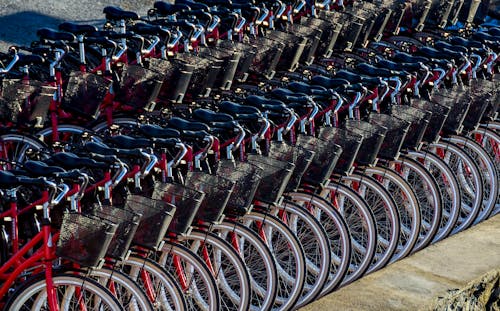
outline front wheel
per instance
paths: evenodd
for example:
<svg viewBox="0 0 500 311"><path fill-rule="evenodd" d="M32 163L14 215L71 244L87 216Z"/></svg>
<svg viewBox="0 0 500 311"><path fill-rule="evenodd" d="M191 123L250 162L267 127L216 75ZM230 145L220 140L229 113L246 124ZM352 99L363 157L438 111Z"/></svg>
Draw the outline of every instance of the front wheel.
<svg viewBox="0 0 500 311"><path fill-rule="evenodd" d="M84 310L91 311L115 311L124 310L115 297L105 288L97 282L91 279L76 275L59 274L53 276L52 280L54 285L54 295L60 311ZM39 277L27 282L23 287L15 292L10 301L7 302L5 310L17 311L32 310L40 311L45 310L49 310L46 286L46 281L44 277Z"/></svg>

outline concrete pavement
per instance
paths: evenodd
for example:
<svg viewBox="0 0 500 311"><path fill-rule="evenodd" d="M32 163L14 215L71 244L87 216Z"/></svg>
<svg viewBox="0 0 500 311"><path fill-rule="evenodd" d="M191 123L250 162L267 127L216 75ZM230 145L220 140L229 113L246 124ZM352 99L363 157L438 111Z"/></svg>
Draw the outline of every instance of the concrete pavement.
<svg viewBox="0 0 500 311"><path fill-rule="evenodd" d="M409 257L361 279L301 309L305 311L340 310L354 310L358 311L367 310L423 310L436 309L445 310L441 299L441 307L437 308L439 297L448 298L458 289L479 287L470 281L485 279L490 280L492 287L494 303L498 306L499 302L498 276L500 269L500 214L489 220L431 246ZM478 309L474 307L462 310L485 310L482 307Z"/></svg>

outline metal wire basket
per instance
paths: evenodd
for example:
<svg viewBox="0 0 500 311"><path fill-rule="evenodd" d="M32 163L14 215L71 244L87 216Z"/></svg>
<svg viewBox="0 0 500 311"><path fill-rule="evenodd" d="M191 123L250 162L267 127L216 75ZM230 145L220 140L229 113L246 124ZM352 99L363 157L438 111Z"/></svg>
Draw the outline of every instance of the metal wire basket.
<svg viewBox="0 0 500 311"><path fill-rule="evenodd" d="M106 255L108 257L120 260L124 260L127 254L140 222L142 215L133 211L128 210L111 206L104 206L94 205L90 213L95 216L105 219L118 225L115 233L107 250Z"/></svg>
<svg viewBox="0 0 500 311"><path fill-rule="evenodd" d="M407 132L403 142L402 148L407 149L413 149L418 148L423 138L426 131L432 115L432 112L408 106L398 105L393 105L391 108L391 114L396 117L410 122L410 126Z"/></svg>
<svg viewBox="0 0 500 311"><path fill-rule="evenodd" d="M205 194L199 191L180 184L168 183L156 183L154 187L153 198L161 201L170 203L176 207L175 213L168 229L168 233L173 233L179 235L184 235L189 233L194 219L203 201Z"/></svg>
<svg viewBox="0 0 500 311"><path fill-rule="evenodd" d="M384 114L371 113L369 116L369 122L377 125L386 127L387 131L381 147L378 154L378 158L391 159L389 160L397 159L405 137L411 123L390 115Z"/></svg>
<svg viewBox="0 0 500 311"><path fill-rule="evenodd" d="M141 195L130 195L126 198L125 209L129 210L142 215L141 219L133 239L133 243L151 249L156 249L165 236L171 222L176 209L176 207L172 204L159 200L152 199Z"/></svg>
<svg viewBox="0 0 500 311"><path fill-rule="evenodd" d="M354 120L346 120L344 124L344 128L350 131L363 136L363 140L356 157L355 162L361 165L372 165L374 164L380 149L384 140L385 135L387 131L387 128L373 124L364 121Z"/></svg>
<svg viewBox="0 0 500 311"><path fill-rule="evenodd" d="M172 103L181 103L183 100L189 86L195 68L195 64L188 63L180 59L171 59L168 61L170 65L166 68L167 72L165 75L165 79L163 83L158 96L158 100L161 102ZM157 66L154 63L153 66Z"/></svg>
<svg viewBox="0 0 500 311"><path fill-rule="evenodd" d="M303 24L293 24L289 26L289 31L296 35L300 37L306 38L308 41L305 46L304 50L301 55L300 62L304 64L310 65L314 62L319 45L321 40L323 31L317 28L308 26Z"/></svg>
<svg viewBox="0 0 500 311"><path fill-rule="evenodd" d="M413 99L410 106L417 108L428 111L432 113L429 119L427 127L423 136L423 140L429 142L434 142L439 139L441 130L447 118L449 112L451 108L440 104L421 99Z"/></svg>
<svg viewBox="0 0 500 311"><path fill-rule="evenodd" d="M277 66L277 70L289 71L293 71L297 68L302 55L306 46L308 42L308 38L295 35L296 34L280 31L271 31L266 34L268 38L272 39L276 42L280 42L285 44L283 51Z"/></svg>
<svg viewBox="0 0 500 311"><path fill-rule="evenodd" d="M151 69L150 69L137 65L124 65L122 71L120 81L118 86L118 90L116 90L115 100L135 109L140 109L145 107L156 100L161 88L166 73Z"/></svg>
<svg viewBox="0 0 500 311"><path fill-rule="evenodd" d="M285 143L277 142L273 142L270 147L269 156L278 160L290 162L295 164L295 167L288 183L285 189L285 192L289 192L296 191L300 185L302 177L307 170L313 159L316 152L307 149L299 145L293 146Z"/></svg>
<svg viewBox="0 0 500 311"><path fill-rule="evenodd" d="M238 162L236 163L231 160L222 159L218 162L217 175L222 176L235 182L235 185L226 205L225 214L233 216L242 216L248 212L252 204L253 199L262 178L262 168L247 162Z"/></svg>
<svg viewBox="0 0 500 311"><path fill-rule="evenodd" d="M223 61L221 69L214 83L213 88L219 88L224 90L228 90L231 86L241 57L241 52L234 49L233 50L225 49L218 47L212 47L208 48L204 48L200 50L200 56L210 56Z"/></svg>
<svg viewBox="0 0 500 311"><path fill-rule="evenodd" d="M36 80L23 81L15 79L3 79L0 90L0 122L9 123L16 123L25 126L27 122L36 120L38 123L43 125L48 119L48 113L51 101L53 98L56 88Z"/></svg>
<svg viewBox="0 0 500 311"><path fill-rule="evenodd" d="M354 163L355 159L363 141L363 136L347 130L345 129L330 127L325 127L320 129L318 137L324 140L331 141L341 147L342 151L337 162L333 171L339 174L344 174L350 171L351 168Z"/></svg>
<svg viewBox="0 0 500 311"><path fill-rule="evenodd" d="M258 48L254 45L249 43L247 44L239 42L235 42L226 40L219 42L219 47L224 49L235 50L241 52L241 56L239 61L234 75L234 79L239 82L243 82L247 79L249 71L258 52Z"/></svg>
<svg viewBox="0 0 500 311"><path fill-rule="evenodd" d="M464 120L468 110L470 106L471 101L467 90L452 89L448 90L442 89L441 90L432 95L432 101L446 106L450 107L450 111L446 119L442 129L443 131L454 134L458 134L461 132L462 124Z"/></svg>
<svg viewBox="0 0 500 311"><path fill-rule="evenodd" d="M295 165L292 163L275 159L274 158L251 154L247 156L249 162L262 168L262 179L256 191L254 198L259 201L270 204L275 204L279 202L279 200L284 192L287 184L293 172Z"/></svg>
<svg viewBox="0 0 500 311"><path fill-rule="evenodd" d="M482 79L472 79L471 89L472 101L468 111L463 121L463 125L465 129L473 129L477 127L483 118L489 107L494 105L498 106L498 102L495 102L496 98L496 88L494 83L490 81ZM494 109L496 112L497 108Z"/></svg>
<svg viewBox="0 0 500 311"><path fill-rule="evenodd" d="M334 46L338 37L342 25L336 23L333 19L326 19L315 17L303 17L301 20L301 24L321 30L322 32L321 38L317 49L316 54L325 57L330 57L333 51Z"/></svg>
<svg viewBox="0 0 500 311"><path fill-rule="evenodd" d="M297 144L307 149L313 150L315 153L314 157L306 172L303 176L302 180L307 183L316 186L324 185L330 178L336 165L342 151L341 147L330 140L326 139L314 138L316 137L302 135L298 137Z"/></svg>
<svg viewBox="0 0 500 311"><path fill-rule="evenodd" d="M262 37L258 37L251 40L251 44L258 46L258 52L255 56L252 64L249 69L249 71L260 76L261 75L268 78L272 78L276 71L277 66L283 52L285 45L281 42L277 42L268 38Z"/></svg>
<svg viewBox="0 0 500 311"><path fill-rule="evenodd" d="M62 105L62 109L82 115L90 117L97 118L97 114L100 106L109 90L112 82L100 76L95 74L73 71L70 75L63 98Z"/></svg>
<svg viewBox="0 0 500 311"><path fill-rule="evenodd" d="M68 259L82 266L90 267L94 267L98 266L104 257L116 231L118 226L113 223L98 217L90 215L85 215L73 212L64 212L60 233L56 248L56 256L63 258Z"/></svg>
<svg viewBox="0 0 500 311"><path fill-rule="evenodd" d="M186 53L177 53L174 59L180 60L186 63L191 64L194 66L189 84L186 93L190 95L194 98L199 97L203 97L210 92L215 82L215 80L221 68L223 61L214 59L209 57L202 57Z"/></svg>
<svg viewBox="0 0 500 311"><path fill-rule="evenodd" d="M478 90L482 90L489 95L486 99L489 104L486 109L484 113L483 118L487 120L494 120L499 109L500 101L500 93L498 90L498 86L499 86L498 82L487 80L481 79L476 81L472 87L473 97L473 101L477 102L478 100L476 95Z"/></svg>
<svg viewBox="0 0 500 311"><path fill-rule="evenodd" d="M191 188L199 191L205 193L205 196L196 214L195 219L196 221L200 221L206 223L217 223L221 221L223 213L234 188L235 182L221 176L213 175L201 172L189 172L186 177L186 185Z"/></svg>

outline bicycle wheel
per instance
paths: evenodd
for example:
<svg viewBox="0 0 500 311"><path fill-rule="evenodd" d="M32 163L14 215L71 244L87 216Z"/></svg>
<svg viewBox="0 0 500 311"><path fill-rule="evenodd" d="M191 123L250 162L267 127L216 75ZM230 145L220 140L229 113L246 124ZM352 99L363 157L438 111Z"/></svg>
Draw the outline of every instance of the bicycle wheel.
<svg viewBox="0 0 500 311"><path fill-rule="evenodd" d="M92 131L83 127L75 125L62 124L57 126L57 138L55 141L52 128L46 128L36 133L35 136L41 141L45 143L48 147L53 147L56 142L63 142L67 146L76 146L81 144L83 137L84 133L88 133L93 134ZM92 141L101 141L100 137L93 135L89 135L88 139Z"/></svg>
<svg viewBox="0 0 500 311"><path fill-rule="evenodd" d="M368 176L375 178L391 195L397 205L400 218L400 235L397 248L390 262L393 262L406 256L410 253L417 241L421 224L420 208L418 204L418 201L413 191L406 181L397 173L387 168L375 166L366 168L362 173Z"/></svg>
<svg viewBox="0 0 500 311"><path fill-rule="evenodd" d="M321 292L328 278L331 261L331 252L327 234L321 224L306 210L300 206L290 201L285 200L279 205L273 206L270 213L283 221L292 231L299 240L303 248L306 261L306 274L304 287L300 298L294 307L301 307L316 299Z"/></svg>
<svg viewBox="0 0 500 311"><path fill-rule="evenodd" d="M371 210L375 219L377 230L377 244L374 257L367 273L373 272L385 266L393 255L398 244L400 231L399 215L396 204L387 190L371 177L356 173L341 178L340 181L358 193L363 199Z"/></svg>
<svg viewBox="0 0 500 311"><path fill-rule="evenodd" d="M339 183L330 182L330 184L321 191L320 196L331 202L334 208L338 210L348 225L351 238L352 251L350 265L347 273L342 282L342 286L348 284L359 278L367 271L373 259L377 243L377 229L374 217L364 200L354 191Z"/></svg>
<svg viewBox="0 0 500 311"><path fill-rule="evenodd" d="M140 311L153 310L153 306L148 297L138 284L123 272L105 267L98 269L92 269L85 274L88 277L94 278L97 281L103 286L109 289L118 300L123 307L127 310Z"/></svg>
<svg viewBox="0 0 500 311"><path fill-rule="evenodd" d="M124 310L116 298L104 287L94 280L77 275L71 274L55 274L52 279L54 286L55 297L61 311L70 311L84 309L90 311L111 311ZM16 291L6 305L5 310L20 311L26 310L37 311L49 310L47 298L46 283L44 276L40 276L27 281L21 288Z"/></svg>
<svg viewBox="0 0 500 311"><path fill-rule="evenodd" d="M499 189L498 173L494 164L491 160L487 152L475 141L469 138L461 136L452 136L445 138L445 141L449 141L457 145L470 156L471 156L477 165L482 178L483 186L483 196L482 205L478 215L474 222L476 224L488 218L494 209L498 196Z"/></svg>
<svg viewBox="0 0 500 311"><path fill-rule="evenodd" d="M421 218L421 224L418 239L412 251L413 252L420 250L430 244L436 233L440 224L442 199L436 182L432 176L423 165L412 159L404 156L402 156L397 160L389 162L388 167L393 170L399 173L411 187L419 203Z"/></svg>
<svg viewBox="0 0 500 311"><path fill-rule="evenodd" d="M13 133L9 133L0 136L0 159L6 160L12 162L23 163L28 160L42 160L47 158L48 147L44 143L33 137L21 134ZM3 170L14 169L18 167L15 164L1 163Z"/></svg>
<svg viewBox="0 0 500 311"><path fill-rule="evenodd" d="M422 163L427 171L433 176L439 189L442 201L441 208L441 217L438 229L432 241L434 243L443 239L449 235L456 223L459 216L460 208L461 191L456 177L448 165L440 158L432 153L425 151L408 151L408 156Z"/></svg>
<svg viewBox="0 0 500 311"><path fill-rule="evenodd" d="M253 211L241 217L240 221L247 227L259 234L271 251L276 261L278 272L278 287L276 299L272 310L288 310L294 307L296 303L299 299L304 286L306 271L306 265L304 251L298 239L288 227L279 219L269 214L256 211Z"/></svg>
<svg viewBox="0 0 500 311"><path fill-rule="evenodd" d="M485 124L480 125L483 126L487 127L487 128L492 130L498 134L500 134L500 122L498 121L491 121Z"/></svg>
<svg viewBox="0 0 500 311"><path fill-rule="evenodd" d="M204 261L186 247L178 243L166 240L160 252L154 256L159 264L172 274L183 290L183 295L187 303L187 310L194 310L213 311L220 310L221 306L220 294L216 280Z"/></svg>
<svg viewBox="0 0 500 311"><path fill-rule="evenodd" d="M224 310L248 310L251 296L251 289L250 278L245 264L231 245L214 234L204 231L194 229L188 236L180 238L182 243L201 258L203 258L207 266L211 271L217 282L221 297L221 305Z"/></svg>
<svg viewBox="0 0 500 311"><path fill-rule="evenodd" d="M147 295L148 299L153 305L155 310L168 311L182 311L187 310L187 304L184 298L182 289L173 276L157 263L147 258L142 257L138 255L131 255L128 259L120 263L120 267L121 271L130 276L141 288Z"/></svg>
<svg viewBox="0 0 500 311"><path fill-rule="evenodd" d="M286 198L301 206L311 213L321 224L326 231L331 252L331 264L329 268L329 274L328 279L323 288L321 295L325 295L335 290L343 279L350 265L351 251L351 240L348 227L341 215L327 200L312 193L301 191L286 194Z"/></svg>
<svg viewBox="0 0 500 311"><path fill-rule="evenodd" d="M270 250L258 235L253 231L234 220L226 220L221 223L213 225L211 229L215 233L220 237L231 244L245 263L249 273L251 284L252 296L250 302L250 310L254 311L261 310L268 310L273 306L276 295L278 284L278 279L276 263L274 258Z"/></svg>
<svg viewBox="0 0 500 311"><path fill-rule="evenodd" d="M481 126L477 129L473 130L467 134L472 138L479 143L488 154L490 156L490 160L494 163L497 173L500 173L500 135L496 132L486 127ZM492 211L491 215L495 215L500 213L500 195L496 201L494 210Z"/></svg>
<svg viewBox="0 0 500 311"><path fill-rule="evenodd" d="M483 188L481 175L473 159L466 153L462 151L461 147L449 142L440 141L429 145L428 150L443 159L452 170L456 177L461 190L461 198L460 213L454 228L452 234L459 232L471 226L478 215L482 205Z"/></svg>

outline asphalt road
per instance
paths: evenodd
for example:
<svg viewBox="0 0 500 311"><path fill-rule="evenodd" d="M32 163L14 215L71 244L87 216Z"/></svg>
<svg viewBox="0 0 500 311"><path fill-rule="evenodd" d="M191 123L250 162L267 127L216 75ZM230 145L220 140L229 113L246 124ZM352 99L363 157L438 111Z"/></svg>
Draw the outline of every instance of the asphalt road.
<svg viewBox="0 0 500 311"><path fill-rule="evenodd" d="M28 45L33 41L37 39L36 34L36 30L43 27L57 28L58 24L67 21L77 21L97 25L102 24L104 17L102 11L105 6L111 5L118 6L127 10L132 10L142 15L146 14L147 10L153 6L155 0L0 0L0 51L6 51L9 45Z"/></svg>

